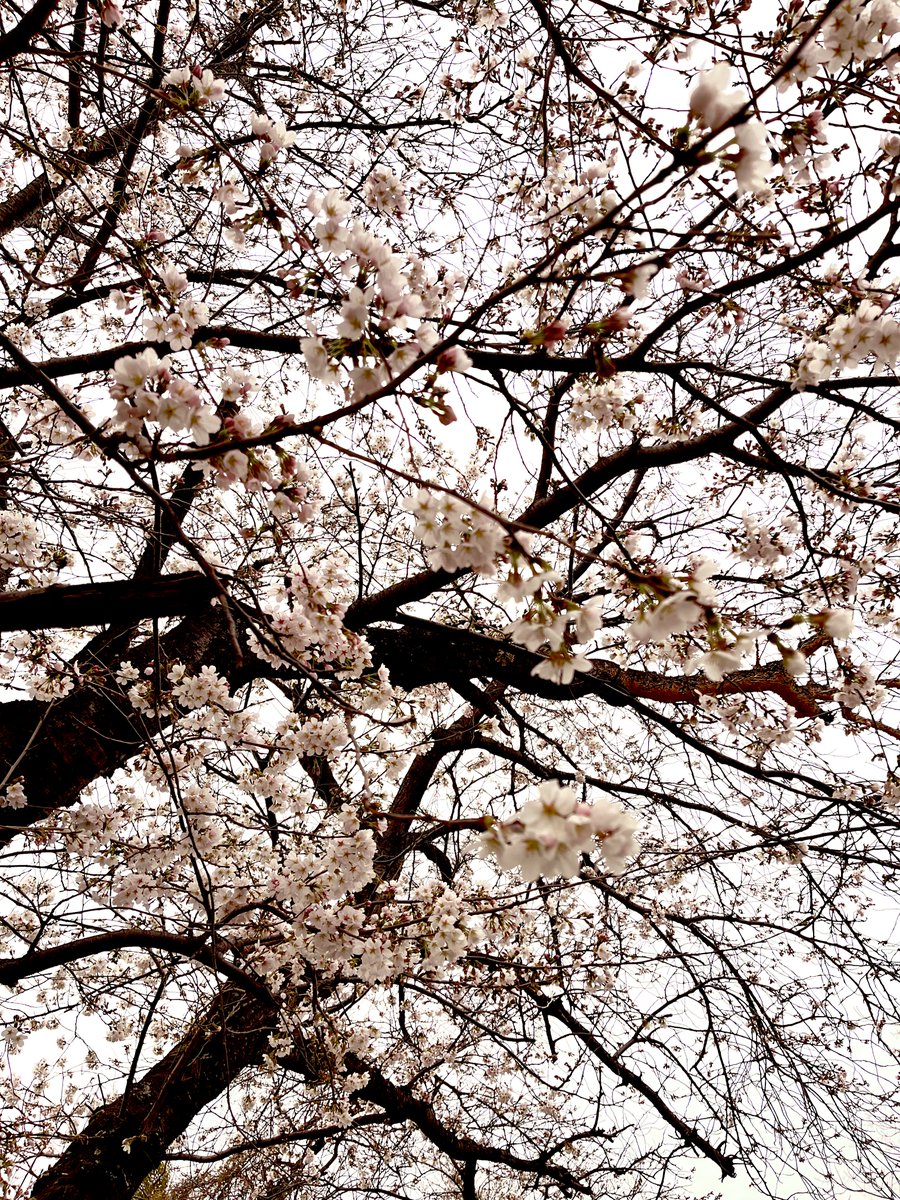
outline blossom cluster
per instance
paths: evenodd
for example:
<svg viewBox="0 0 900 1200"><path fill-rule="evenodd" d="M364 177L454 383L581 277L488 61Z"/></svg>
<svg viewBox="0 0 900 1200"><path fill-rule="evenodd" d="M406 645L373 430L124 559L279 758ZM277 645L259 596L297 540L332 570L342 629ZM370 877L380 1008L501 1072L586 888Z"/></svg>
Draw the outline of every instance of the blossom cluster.
<svg viewBox="0 0 900 1200"><path fill-rule="evenodd" d="M851 710L864 706L872 711L883 703L887 691L878 681L875 672L870 664L866 663L851 664L845 661L842 665L844 676L843 686L833 695L836 701Z"/></svg>
<svg viewBox="0 0 900 1200"><path fill-rule="evenodd" d="M783 518L781 522L782 528L778 529L767 523L760 521L749 513L743 513L742 518L743 529L735 540L737 556L746 561L762 563L771 566L792 552L794 546L790 537L792 520Z"/></svg>
<svg viewBox="0 0 900 1200"><path fill-rule="evenodd" d="M617 875L623 873L628 859L637 852L636 831L639 823L619 805L601 800L592 805L577 801L572 789L551 780L539 785L537 799L528 802L509 820L491 823L480 839L482 856L493 856L502 870L511 870L518 867L525 881L558 877L571 878L579 873L581 855L590 851L594 844L598 843L607 873Z"/></svg>
<svg viewBox="0 0 900 1200"><path fill-rule="evenodd" d="M570 685L576 671L589 671L592 663L574 650L574 641L587 642L602 623L601 606L597 599L579 606L553 590L562 578L531 553L529 536L520 532L511 537L499 520L487 513L488 497L481 497L478 508L448 493L434 493L423 487L402 503L416 518L415 535L424 543L428 565L435 570L471 570L488 577L505 565L507 572L497 588L497 600L528 603L526 612L507 626L504 632L515 642L543 655L531 674L561 685Z"/></svg>
<svg viewBox="0 0 900 1200"><path fill-rule="evenodd" d="M638 423L638 407L643 399L643 395L627 396L620 379L605 381L580 381L573 390L573 400L569 415L569 422L572 428L579 432L590 432L614 428L633 429Z"/></svg>
<svg viewBox="0 0 900 1200"><path fill-rule="evenodd" d="M550 159L545 169L537 178L529 179L514 174L510 180L510 187L528 206L537 223L536 228L542 233L560 237L596 223L617 207L621 200L610 184L610 169L614 161L612 154L608 163L598 160L589 162L577 170L566 156L558 155Z"/></svg>
<svg viewBox="0 0 900 1200"><path fill-rule="evenodd" d="M749 101L744 88L731 89L731 68L725 63L718 63L710 70L701 74L690 95L690 113L707 130L718 130L732 120ZM765 185L771 162L764 125L757 118L742 122L728 132L731 141L736 144L737 150L724 159L725 165L735 173L738 194L760 191Z"/></svg>
<svg viewBox="0 0 900 1200"><path fill-rule="evenodd" d="M278 744L280 752L279 767L291 758L300 758L306 756L333 755L347 745L349 738L346 719L334 713L329 716L311 716L297 725L293 719L285 722L278 734Z"/></svg>
<svg viewBox="0 0 900 1200"><path fill-rule="evenodd" d="M173 351L189 349L196 329L205 324L209 317L209 309L205 302L187 293L188 283L187 276L170 265L166 265L159 273L165 290L173 308L167 315L156 311L144 319L144 335L147 340L159 342L167 341Z"/></svg>
<svg viewBox="0 0 900 1200"><path fill-rule="evenodd" d="M181 662L173 663L163 681L157 681L153 674L142 675L132 664L123 661L116 672L116 681L125 691L129 701L137 711L149 715L164 709L175 719L179 732L190 739L210 735L221 738L230 745L239 743L250 725L250 715L241 713L239 703L231 694L227 680L218 674L214 666L206 666L191 674Z"/></svg>
<svg viewBox="0 0 900 1200"><path fill-rule="evenodd" d="M260 115L254 115L251 120L251 128L253 136L262 142L260 149L260 160L262 164L273 161L281 150L293 146L296 142L296 134L288 130L283 121L274 122L267 117Z"/></svg>
<svg viewBox="0 0 900 1200"><path fill-rule="evenodd" d="M327 339L315 327L300 345L311 377L333 383L340 382L339 360L349 355L354 364L348 371L355 399L374 393L436 346L440 339L432 321L441 316L461 281L461 275L447 271L439 282L421 257L400 255L359 221L350 221L350 202L343 193L335 189L324 194L314 191L308 197L307 208L318 219L313 230L321 251L340 260L338 275L343 278L356 275L359 282L350 288L339 308L339 318L333 338ZM464 370L471 363L459 348L458 352L437 365L443 370Z"/></svg>
<svg viewBox="0 0 900 1200"><path fill-rule="evenodd" d="M307 669L337 671L344 678L358 678L370 663L370 648L366 640L343 625L347 604L340 594L349 587L349 579L340 562L330 559L296 572L286 579L264 603L269 628L250 638L255 654L279 667L286 659L303 663Z"/></svg>
<svg viewBox="0 0 900 1200"><path fill-rule="evenodd" d="M830 608L817 612L801 613L780 624L778 629L761 628L734 632L716 611L719 596L709 579L719 569L714 560L708 558L700 561L684 580L664 573L650 582L655 593L663 598L643 611L629 627L629 633L634 644L658 643L687 632L703 621L706 627L709 649L689 660L686 665L688 671L702 670L710 681L720 681L729 673L739 670L758 642L768 641L781 653L782 666L788 675L802 676L809 670L804 652L783 644L778 630L807 623L830 639L844 640L851 635L854 616L850 610ZM723 634L727 628L733 641L728 642Z"/></svg>
<svg viewBox="0 0 900 1200"><path fill-rule="evenodd" d="M0 808L5 807L15 809L23 808L28 804L23 782L19 779L8 785L0 795Z"/></svg>
<svg viewBox="0 0 900 1200"><path fill-rule="evenodd" d="M881 57L886 53L888 39L900 31L900 7L895 0L870 0L869 4L857 0L843 0L822 25L814 39L810 39L800 50L796 62L779 80L778 87L782 91L791 85L815 78L823 68L834 73L855 60L862 64ZM794 31L798 37L808 36L812 28L812 22L802 21Z"/></svg>
<svg viewBox="0 0 900 1200"><path fill-rule="evenodd" d="M782 667L789 676L804 676L808 670L807 656L803 651L784 645L776 632L767 632L765 628L739 633L731 645L726 645L719 632L715 634L713 648L691 660L688 666L689 670L701 669L710 681L720 681L726 675L741 668L745 657L750 653L758 642L766 640L774 644L781 654ZM838 609L827 609L820 612L801 614L791 620L796 625L807 623L832 640L846 640L851 635L853 624L853 614L850 610ZM864 688L860 695L866 695Z"/></svg>
<svg viewBox="0 0 900 1200"><path fill-rule="evenodd" d="M122 433L142 452L149 451L147 424L157 424L160 430L191 433L195 445L208 445L213 434L243 442L261 433L264 424L250 411L238 411L223 421L191 382L173 374L168 357L160 359L151 347L134 356L119 359L114 366L115 381L110 393L118 401L114 428ZM307 521L319 510L315 479L307 467L295 456L280 448L258 447L239 449L224 442L221 454L212 455L197 465L224 492L239 482L248 493L266 491L270 511L278 517ZM223 404L230 406L247 399L260 388L256 379L241 368L233 365L224 370L221 385Z"/></svg>
<svg viewBox="0 0 900 1200"><path fill-rule="evenodd" d="M543 660L532 669L532 675L562 686L571 684L576 671L590 671L592 663L575 649L575 644L589 641L603 621L601 601L597 597L580 606L558 595L539 595L522 616L508 625L505 630L512 640L534 652L541 652ZM531 577L541 587L559 579L555 572L540 572Z"/></svg>
<svg viewBox="0 0 900 1200"><path fill-rule="evenodd" d="M295 456L279 448L255 447L244 450L233 447L204 461L199 468L207 475L212 475L217 487L225 492L239 482L247 493L266 491L269 510L276 516L307 522L319 511L319 500L316 492L317 482L310 470ZM238 441L252 438L262 431L263 423L247 412L239 412L222 421L222 434ZM229 368L223 387L223 400L233 393L236 374L244 374L237 368Z"/></svg>
<svg viewBox="0 0 900 1200"><path fill-rule="evenodd" d="M272 882L277 899L301 915L294 923L290 939L269 956L268 969L276 971L284 965L311 963L324 974L348 970L368 984L386 983L406 973L444 971L485 937L480 921L468 913L462 900L452 888L433 880L414 888L404 904L387 902L382 906L377 925L372 923L369 915L349 898L373 879L374 840L369 829L358 829L329 841L317 857L297 853L288 855L280 873Z"/></svg>
<svg viewBox="0 0 900 1200"><path fill-rule="evenodd" d="M403 507L416 516L415 535L425 544L427 560L432 569L451 571L469 569L483 575L492 575L507 556L507 534L503 524L483 511L487 507L486 498L482 498L478 509L446 493L434 493L421 487L414 495L403 502Z"/></svg>
<svg viewBox="0 0 900 1200"><path fill-rule="evenodd" d="M900 324L892 317L886 315L882 304L867 299L861 303L856 312L843 314L835 319L823 337L809 342L805 347L794 371L794 385L797 389L816 384L831 377L835 372L846 367L855 367L864 359L873 357L876 365L893 367L900 356Z"/></svg>
<svg viewBox="0 0 900 1200"><path fill-rule="evenodd" d="M402 215L408 211L408 202L403 183L389 167L380 166L373 169L366 182L364 193L366 202L378 212Z"/></svg>
<svg viewBox="0 0 900 1200"><path fill-rule="evenodd" d="M450 887L437 881L428 881L412 891L411 899L418 908L417 923L426 927L417 936L417 948L421 958L417 969L430 972L442 970L456 962L469 950L483 940L484 932L480 921L469 914L457 893Z"/></svg>
<svg viewBox="0 0 900 1200"><path fill-rule="evenodd" d="M0 573L7 575L14 571L23 571L30 574L37 566L41 548L41 536L37 525L29 515L8 509L0 509Z"/></svg>
<svg viewBox="0 0 900 1200"><path fill-rule="evenodd" d="M112 397L118 401L114 427L140 446L145 440L145 426L149 423L158 425L161 430L190 433L196 445L209 444L210 435L220 429L220 420L211 406L204 402L199 390L187 380L173 374L167 357L160 359L153 349L149 348L136 355L120 358L114 365L115 382L111 389Z"/></svg>
<svg viewBox="0 0 900 1200"><path fill-rule="evenodd" d="M700 622L717 603L717 593L709 578L717 569L717 565L712 559L705 559L694 568L683 587L673 580L659 580L659 587L668 592L655 606L646 608L629 627L630 636L638 644L663 641L672 636L684 633Z"/></svg>
<svg viewBox="0 0 900 1200"><path fill-rule="evenodd" d="M210 705L234 711L239 707L238 702L231 696L227 681L219 676L215 668L211 666L204 666L194 675L188 674L182 664L177 664L168 671L168 679L172 684L172 696L181 707L191 710Z"/></svg>
<svg viewBox="0 0 900 1200"><path fill-rule="evenodd" d="M194 104L202 106L223 100L225 95L225 82L215 77L211 70L183 67L170 70L163 76L162 85L181 91Z"/></svg>

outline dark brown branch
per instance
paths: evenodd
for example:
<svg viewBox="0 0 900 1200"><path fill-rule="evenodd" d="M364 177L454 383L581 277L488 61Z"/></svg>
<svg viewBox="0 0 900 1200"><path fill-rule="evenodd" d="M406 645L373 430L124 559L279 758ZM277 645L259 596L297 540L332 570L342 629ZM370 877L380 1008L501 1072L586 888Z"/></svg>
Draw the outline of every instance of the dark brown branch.
<svg viewBox="0 0 900 1200"><path fill-rule="evenodd" d="M89 168L97 165L119 152L132 139L135 129L146 120L142 113L96 139L77 154L68 155L53 164L55 171L63 177L54 183L46 171L32 180L0 205L0 237L32 218L41 208L49 205ZM237 22L207 65L214 73L239 59L245 54L255 33L273 19L282 10L282 0L269 0ZM150 132L162 116L164 103L160 100L154 107L145 132Z"/></svg>
<svg viewBox="0 0 900 1200"><path fill-rule="evenodd" d="M81 1133L35 1185L31 1200L83 1200L90 1195L110 1200L128 1200L149 1172L159 1165L168 1146L188 1127L192 1120L250 1065L260 1062L266 1051L276 1015L272 1004L255 997L248 997L242 988L228 984L180 1042L123 1095L97 1109Z"/></svg>
<svg viewBox="0 0 900 1200"><path fill-rule="evenodd" d="M291 1144L300 1141L314 1141L340 1137L350 1130L375 1125L387 1125L396 1123L393 1118L383 1113L359 1115L347 1125L321 1126L243 1142L214 1153L204 1154L172 1153L164 1155L164 1161L176 1162L215 1163L239 1155Z"/></svg>
<svg viewBox="0 0 900 1200"><path fill-rule="evenodd" d="M496 1163L516 1170L552 1180L565 1191L572 1190L588 1195L590 1190L565 1168L550 1163L546 1156L540 1155L534 1158L525 1158L506 1149L486 1145L465 1134L457 1133L439 1119L431 1103L415 1096L410 1089L394 1084L375 1066L360 1060L356 1055L348 1054L345 1059L346 1066L354 1073L368 1073L368 1082L354 1095L381 1108L392 1117L411 1121L429 1141L455 1162L474 1163L481 1161Z"/></svg>
<svg viewBox="0 0 900 1200"><path fill-rule="evenodd" d="M437 682L459 685L463 696L474 698L468 680L491 677L526 693L552 699L572 699L595 694L611 705L623 706L630 696L672 704L696 704L702 695L769 693L778 695L801 716L818 716L820 702L831 697L827 690L797 683L778 662L734 672L715 683L701 674L694 676L665 675L655 671L627 669L603 660L594 660L591 671L577 673L571 684L561 685L532 674L542 657L503 639L401 615L402 629L371 628L367 635L376 652L376 661L389 667L394 681L407 690ZM57 586L23 592L0 593L0 631L70 628L177 615L192 615L207 610L216 593L208 578L195 573L85 585ZM355 619L353 626L361 629L365 624Z"/></svg>
<svg viewBox="0 0 900 1200"><path fill-rule="evenodd" d="M4 62L28 49L30 42L43 28L58 6L60 0L37 0L36 4L29 10L16 26L8 32L0 36L0 63Z"/></svg>
<svg viewBox="0 0 900 1200"><path fill-rule="evenodd" d="M151 70L144 99L123 152L114 180L111 199L99 229L95 234L82 262L70 284L76 293L83 291L91 281L100 258L115 230L125 203L131 173L140 144L158 115L159 105L155 95L163 76L162 63L170 10L170 0L160 0L156 18Z"/></svg>
<svg viewBox="0 0 900 1200"><path fill-rule="evenodd" d="M219 955L206 934L200 937L187 937L160 931L136 929L123 929L78 939L41 950L33 951L19 958L0 960L0 984L9 987L22 980L52 969L102 954L113 953L124 949L143 950L158 950L200 963L265 1000L270 1000L269 992L260 982Z"/></svg>
<svg viewBox="0 0 900 1200"><path fill-rule="evenodd" d="M0 725L0 779L22 780L29 803L21 809L3 808L0 829L0 846L9 842L16 834L55 811L74 804L85 786L124 765L151 737L142 714L133 707L110 673L102 669L85 672L78 686L62 699L49 703L34 701L14 701L3 704ZM220 608L186 618L159 640L151 636L132 650L128 658L139 672L156 662L182 662L190 672L211 664L235 686L242 681L234 670L234 653L227 622ZM165 724L165 714L154 715L154 731Z"/></svg>
<svg viewBox="0 0 900 1200"><path fill-rule="evenodd" d="M38 589L0 593L0 631L77 628L126 622L133 624L145 619L189 615L208 610L216 591L209 578L195 571L160 577L67 586L54 586Z"/></svg>
<svg viewBox="0 0 900 1200"><path fill-rule="evenodd" d="M71 128L78 129L81 123L82 91L83 84L81 59L84 52L87 23L87 0L76 0L74 15L74 24L69 51L68 91L67 104L67 119Z"/></svg>
<svg viewBox="0 0 900 1200"><path fill-rule="evenodd" d="M89 143L87 147L75 154L63 156L54 164L55 173L61 177L52 182L49 174L45 172L35 178L0 205L0 236L4 236L27 221L43 208L50 206L56 198L67 190L86 170L101 163L121 149L123 143L132 136L136 123L136 118L110 131Z"/></svg>
<svg viewBox="0 0 900 1200"><path fill-rule="evenodd" d="M375 649L378 661L388 666L394 681L408 690L431 683L442 682L453 683L455 677L490 677L524 693L559 700L570 700L593 694L616 707L626 705L632 696L663 703L696 705L702 695L739 695L762 692L779 695L802 716L819 715L819 701L831 699L828 690L798 684L778 662L731 673L716 683L703 676L670 676L651 671L627 669L605 660L594 660L591 672L577 672L571 684L561 685L531 674L542 657L508 641L403 616L403 630L375 628L367 631L367 637Z"/></svg>
<svg viewBox="0 0 900 1200"><path fill-rule="evenodd" d="M542 1010L557 1020L578 1037L603 1065L647 1100L665 1121L687 1144L699 1150L719 1167L724 1177L735 1177L734 1159L715 1147L695 1129L676 1114L655 1089L642 1078L606 1050L593 1032L584 1025L567 1009L559 998L549 999L542 993L525 985Z"/></svg>

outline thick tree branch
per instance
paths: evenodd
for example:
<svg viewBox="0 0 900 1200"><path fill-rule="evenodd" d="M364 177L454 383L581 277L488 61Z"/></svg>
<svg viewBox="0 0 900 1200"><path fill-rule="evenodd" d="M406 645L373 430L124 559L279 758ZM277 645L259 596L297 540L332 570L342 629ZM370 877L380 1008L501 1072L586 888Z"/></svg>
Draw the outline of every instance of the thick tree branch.
<svg viewBox="0 0 900 1200"><path fill-rule="evenodd" d="M3 705L0 727L0 779L8 783L21 778L29 804L20 809L3 808L0 829L0 845L6 844L15 834L58 809L75 804L83 788L96 779L106 777L121 766L157 732L163 717L155 717L153 729L149 730L141 713L130 704L124 691L107 670L85 671L81 682L66 696L54 702L13 701ZM218 609L187 618L161 638L150 637L133 649L129 658L139 672L157 662L183 662L190 672L210 664L237 685L242 679L233 671L234 651L224 614Z"/></svg>
<svg viewBox="0 0 900 1200"><path fill-rule="evenodd" d="M736 1176L734 1159L715 1147L701 1134L676 1114L661 1096L657 1090L606 1050L593 1032L573 1015L559 998L549 999L542 993L525 985L541 1009L561 1023L580 1040L603 1065L646 1099L666 1122L687 1144L699 1150L719 1167L724 1178Z"/></svg>
<svg viewBox="0 0 900 1200"><path fill-rule="evenodd" d="M129 138L125 145L113 184L111 200L99 228L94 235L82 262L69 284L76 293L82 292L92 280L101 256L116 228L126 200L131 172L141 143L158 115L158 103L155 97L163 76L162 63L171 5L171 0L159 0L151 62L151 72L146 85L146 93Z"/></svg>
<svg viewBox="0 0 900 1200"><path fill-rule="evenodd" d="M349 1053L345 1060L347 1066L353 1073L366 1073L369 1081L354 1095L378 1106L395 1119L411 1121L430 1142L456 1162L471 1163L481 1161L496 1163L517 1171L550 1179L566 1192L573 1191L583 1194L590 1194L590 1190L565 1168L550 1163L545 1156L525 1158L506 1149L487 1145L467 1135L455 1132L438 1117L432 1104L415 1096L410 1089L394 1084L376 1067Z"/></svg>
<svg viewBox="0 0 900 1200"><path fill-rule="evenodd" d="M37 0L37 2L11 30L0 36L0 64L28 49L31 41L43 28L58 6L60 0Z"/></svg>
<svg viewBox="0 0 900 1200"><path fill-rule="evenodd" d="M83 1200L91 1195L109 1200L128 1200L148 1173L160 1163L168 1146L187 1128L191 1121L250 1065L260 1062L266 1051L276 1015L272 1003L246 994L245 990L228 983L179 1043L122 1096L98 1108L54 1165L39 1179L32 1193L32 1200Z"/></svg>
<svg viewBox="0 0 900 1200"><path fill-rule="evenodd" d="M26 222L43 208L48 206L91 167L96 166L122 150L142 126L145 134L151 132L163 115L164 106L161 100L154 103L148 117L144 112L92 141L87 147L76 154L67 155L54 164L54 172L62 178L54 181L46 171L32 180L0 205L0 237ZM237 22L207 65L214 72L241 58L248 48L255 33L273 19L282 9L282 0L267 0Z"/></svg>
<svg viewBox="0 0 900 1200"><path fill-rule="evenodd" d="M19 958L0 960L0 985L10 987L22 980L63 965L67 965L99 955L125 950L156 950L201 963L264 1000L271 999L267 989L257 980L222 957L217 950L218 943L212 942L209 936L188 937L155 930L123 929L78 939L41 950L32 951Z"/></svg>
<svg viewBox="0 0 900 1200"><path fill-rule="evenodd" d="M0 631L76 628L121 623L124 618L130 625L144 619L190 615L208 610L216 592L209 578L195 571L167 576L79 585L62 585L24 591L0 593Z"/></svg>
<svg viewBox="0 0 900 1200"><path fill-rule="evenodd" d="M366 633L381 661L390 668L393 680L408 690L430 683L445 682L452 684L455 677L495 679L525 694L566 701L594 694L613 706L625 706L632 697L673 704L697 704L702 695L742 695L752 693L776 694L803 716L820 715L820 702L831 699L830 690L800 684L786 673L780 662L728 674L723 680L714 682L701 674L694 676L665 675L652 671L628 669L603 660L593 660L591 672L577 672L571 684L561 685L532 674L542 657L508 641L460 629L456 629L403 616L403 629L371 628Z"/></svg>

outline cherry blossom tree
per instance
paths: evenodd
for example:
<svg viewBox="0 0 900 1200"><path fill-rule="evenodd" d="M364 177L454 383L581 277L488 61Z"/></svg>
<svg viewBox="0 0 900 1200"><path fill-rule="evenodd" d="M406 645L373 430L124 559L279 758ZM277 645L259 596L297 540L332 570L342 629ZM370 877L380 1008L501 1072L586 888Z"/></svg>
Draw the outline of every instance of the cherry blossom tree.
<svg viewBox="0 0 900 1200"><path fill-rule="evenodd" d="M898 972L891 944L898 899L900 536L898 276L900 6L895 2L428 0L309 2L10 0L2 7L3 141L0 372L0 771L3 1197L117 1198L698 1196L713 1173L774 1195L889 1197L898 1168Z"/></svg>

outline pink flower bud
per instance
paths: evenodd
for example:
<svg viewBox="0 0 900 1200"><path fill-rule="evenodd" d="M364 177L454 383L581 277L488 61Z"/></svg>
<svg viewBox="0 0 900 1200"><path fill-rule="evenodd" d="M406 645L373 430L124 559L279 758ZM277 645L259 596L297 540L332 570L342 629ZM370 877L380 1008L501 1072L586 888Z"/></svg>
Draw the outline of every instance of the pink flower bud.
<svg viewBox="0 0 900 1200"><path fill-rule="evenodd" d="M544 344L550 346L565 339L569 326L569 321L564 318L557 318L546 326L543 331L542 338Z"/></svg>
<svg viewBox="0 0 900 1200"><path fill-rule="evenodd" d="M621 307L602 319L600 323L600 333L607 334L620 332L627 328L631 320L631 312L629 308L625 307Z"/></svg>

